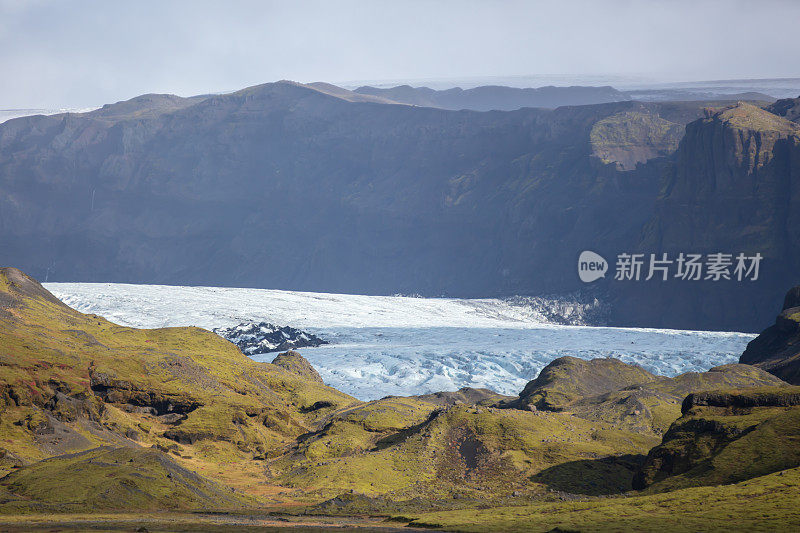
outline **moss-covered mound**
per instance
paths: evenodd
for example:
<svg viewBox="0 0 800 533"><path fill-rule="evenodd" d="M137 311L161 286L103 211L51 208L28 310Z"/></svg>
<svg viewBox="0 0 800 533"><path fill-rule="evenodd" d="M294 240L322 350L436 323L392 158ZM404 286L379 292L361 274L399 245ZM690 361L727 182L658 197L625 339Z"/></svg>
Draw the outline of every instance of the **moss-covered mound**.
<svg viewBox="0 0 800 533"><path fill-rule="evenodd" d="M306 359L298 352L292 350L278 354L272 362L272 364L281 367L288 371L305 378L322 383L323 381L320 375Z"/></svg>
<svg viewBox="0 0 800 533"><path fill-rule="evenodd" d="M453 392L451 391L439 392L417 396L417 398L426 402L444 406L461 404L490 406L503 401L511 401L515 398L499 394L489 389L465 387Z"/></svg>
<svg viewBox="0 0 800 533"><path fill-rule="evenodd" d="M314 375L299 375L278 365L257 363L244 356L233 344L208 331L197 328L136 329L119 326L95 315L84 315L64 305L31 278L11 267L0 270L0 425L5 455L23 464L104 445L123 443L162 447L195 471L213 473L216 479L247 489L264 480L262 460L279 455L300 435L315 430L333 411L361 403L323 384Z"/></svg>
<svg viewBox="0 0 800 533"><path fill-rule="evenodd" d="M674 423L665 435L662 444L651 450L643 467L636 477L634 484L637 489L651 486L652 490L668 490L690 486L732 483L800 466L800 387L774 387L737 391L722 391L689 395L683 403L683 416Z"/></svg>
<svg viewBox="0 0 800 533"><path fill-rule="evenodd" d="M533 407L553 411L563 410L571 403L581 398L615 391L629 386L638 385L654 380L656 376L638 366L626 364L615 358L602 358L587 360L571 357L561 357L548 364L535 379L528 383L517 399L506 404L510 407L521 409Z"/></svg>
<svg viewBox="0 0 800 533"><path fill-rule="evenodd" d="M209 480L181 466L161 451L133 446L118 447L105 446L81 452L54 457L20 468L0 480L0 485L9 492L0 508L3 512L24 511L58 511L62 512L94 510L171 510L235 508L254 505L254 500Z"/></svg>
<svg viewBox="0 0 800 533"><path fill-rule="evenodd" d="M725 365L713 368L706 372L688 372L672 378L654 375L635 365L630 365L613 358L595 359L587 361L571 357L563 357L553 361L541 371L537 378L528 383L518 398L501 403L500 407L567 412L581 418L634 432L660 436L680 414L681 402L689 393L732 388L759 387L773 385L786 385L781 380L762 370L748 365Z"/></svg>

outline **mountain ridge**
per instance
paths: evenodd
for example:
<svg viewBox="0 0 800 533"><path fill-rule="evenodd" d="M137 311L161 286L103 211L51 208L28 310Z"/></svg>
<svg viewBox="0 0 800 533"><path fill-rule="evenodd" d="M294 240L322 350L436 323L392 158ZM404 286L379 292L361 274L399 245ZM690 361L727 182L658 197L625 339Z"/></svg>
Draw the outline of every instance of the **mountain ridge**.
<svg viewBox="0 0 800 533"><path fill-rule="evenodd" d="M583 287L573 270L579 250L592 249L607 257L639 247L653 253L677 247L662 236L678 233L666 226L692 218L669 219L671 196L680 192L692 160L690 145L704 141L694 133L677 144L680 129L691 122L693 132L715 127L703 114L704 103L658 103L624 102L509 111L461 111L348 100L327 87L282 82L255 86L232 93L185 99L148 95L89 113L19 118L0 125L0 242L5 257L42 279L282 288L307 291L373 294L413 293L473 297L568 293ZM681 308L674 291L646 285L626 287L598 281L598 290L612 305L611 324L755 331L772 295L792 282L792 215L772 218L759 234L728 232L722 242L717 224L699 225L689 233L698 248L729 243L732 253L759 246L773 269L769 288L762 284L757 291L737 286L727 298L738 303L759 294L738 316L699 305L693 290L682 293L687 305ZM739 195L741 208L764 214L777 209L773 198L734 188L724 194ZM792 164L791 147L779 142L774 165ZM715 287L704 287L708 302L723 296ZM660 302L660 312L646 303L651 291ZM756 178L775 182L767 170L759 169ZM750 105L746 114L768 113ZM704 200L711 207L717 199L707 194Z"/></svg>

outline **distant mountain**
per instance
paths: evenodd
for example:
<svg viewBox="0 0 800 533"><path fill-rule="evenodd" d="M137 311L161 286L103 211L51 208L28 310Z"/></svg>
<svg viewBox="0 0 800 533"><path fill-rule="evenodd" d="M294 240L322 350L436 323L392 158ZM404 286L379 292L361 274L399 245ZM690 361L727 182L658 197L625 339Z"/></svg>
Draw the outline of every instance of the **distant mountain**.
<svg viewBox="0 0 800 533"><path fill-rule="evenodd" d="M775 98L762 92L752 91L730 93L719 91L710 90L707 88L686 88L676 89L660 88L658 89L645 89L624 91L623 94L634 100L644 101L737 101L744 100L766 102L774 102Z"/></svg>
<svg viewBox="0 0 800 533"><path fill-rule="evenodd" d="M502 110L508 111L526 107L541 108L556 108L562 106L583 105L616 102L630 100L628 96L610 86L599 87L581 86L562 87L518 88L502 86L484 86L467 89L457 88L437 90L426 87L412 87L407 84L386 89L364 86L355 89L354 93L381 98L395 102L418 106L457 110L469 109L479 111Z"/></svg>
<svg viewBox="0 0 800 533"><path fill-rule="evenodd" d="M716 174L726 167L705 165L706 131L731 129L725 119L704 118L704 103L643 103L630 101L501 112L458 111L389 103L386 99L321 84L277 82L226 94L184 98L168 95L146 95L87 113L24 117L0 124L0 263L16 263L44 281L104 281L282 288L314 291L377 294L413 293L470 297L549 294L584 288L575 272L577 256L585 248L612 255L637 248L655 251L690 245L714 253L720 242L732 248L774 242L783 247L764 248L771 264L786 264L785 270L769 272L776 287L759 291L760 297L720 284L698 294L693 286L660 292L653 284L616 284L608 278L591 287L613 302L612 323L696 328L758 330L772 303L770 292L792 284L792 215L765 189L751 195L754 182L778 186L778 165L796 165L780 151L789 148L788 133L759 151L777 150L774 164L751 175L743 161L741 177L752 185L740 187ZM733 201L742 216L694 224L692 241L682 241L678 229L691 215L685 195L702 179L716 184L716 192L701 187L696 200L721 216ZM771 139L745 116L772 117L783 125L793 123L754 106L747 106L739 130L756 139ZM714 161L728 161L736 147L722 134L712 147ZM753 241L752 221L771 212L770 221ZM797 186L792 169L785 177L788 191ZM727 298L731 304L721 313L716 298ZM737 149L747 155L755 140ZM681 139L685 124L692 133Z"/></svg>
<svg viewBox="0 0 800 533"><path fill-rule="evenodd" d="M800 97L796 98L782 99L765 108L769 111L775 114L797 123L800 123Z"/></svg>

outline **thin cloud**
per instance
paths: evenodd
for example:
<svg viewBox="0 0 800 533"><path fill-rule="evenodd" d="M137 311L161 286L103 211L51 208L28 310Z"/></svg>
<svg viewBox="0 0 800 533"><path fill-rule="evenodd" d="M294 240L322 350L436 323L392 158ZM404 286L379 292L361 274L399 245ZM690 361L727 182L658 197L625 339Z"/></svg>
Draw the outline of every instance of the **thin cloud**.
<svg viewBox="0 0 800 533"><path fill-rule="evenodd" d="M749 2L735 0L611 1L565 0L551 2L446 0L436 1L299 1L289 2L239 1L219 2L187 0L123 3L94 0L20 2L0 0L0 71L5 79L0 86L0 107L84 107L122 99L146 92L168 92L185 95L222 91L279 79L307 81L454 79L484 76L542 75L573 77L595 75L641 76L665 80L800 76L796 59L796 23L800 18L800 2L781 0Z"/></svg>

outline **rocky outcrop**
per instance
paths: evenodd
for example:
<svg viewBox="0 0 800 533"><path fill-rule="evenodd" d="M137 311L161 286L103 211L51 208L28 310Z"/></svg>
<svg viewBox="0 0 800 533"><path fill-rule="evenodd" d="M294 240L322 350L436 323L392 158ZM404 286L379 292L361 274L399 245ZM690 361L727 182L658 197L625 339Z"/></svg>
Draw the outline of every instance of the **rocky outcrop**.
<svg viewBox="0 0 800 533"><path fill-rule="evenodd" d="M788 382L800 386L800 286L791 289L785 296L783 307L774 324L766 329L757 337L750 342L741 357L740 362L760 367Z"/></svg>
<svg viewBox="0 0 800 533"><path fill-rule="evenodd" d="M749 391L716 391L693 393L686 397L682 405L682 414L685 414L695 407L718 407L734 409L762 407L785 407L800 406L800 389L770 389L762 391L757 390Z"/></svg>
<svg viewBox="0 0 800 533"><path fill-rule="evenodd" d="M766 107L766 109L772 113L783 117L794 122L800 122L800 98L789 98L787 99L781 99Z"/></svg>
<svg viewBox="0 0 800 533"><path fill-rule="evenodd" d="M640 489L655 485L660 491L695 485L713 485L736 482L800 465L800 451L794 443L800 435L800 387L759 388L749 391L722 391L693 394L687 397L683 404L683 415L668 429L661 444L650 451L644 464L634 479L634 488Z"/></svg>
<svg viewBox="0 0 800 533"><path fill-rule="evenodd" d="M565 409L570 403L587 396L593 396L618 390L627 387L647 383L657 377L640 367L626 364L614 358L600 358L587 360L571 357L561 357L548 364L535 379L528 383L517 399L502 405L512 408L521 409L535 409L556 411Z"/></svg>
<svg viewBox="0 0 800 533"><path fill-rule="evenodd" d="M306 347L313 347L328 344L328 342L310 333L287 326L278 326L264 322L256 323L246 322L230 328L214 328L214 332L237 345L244 354L249 356Z"/></svg>

